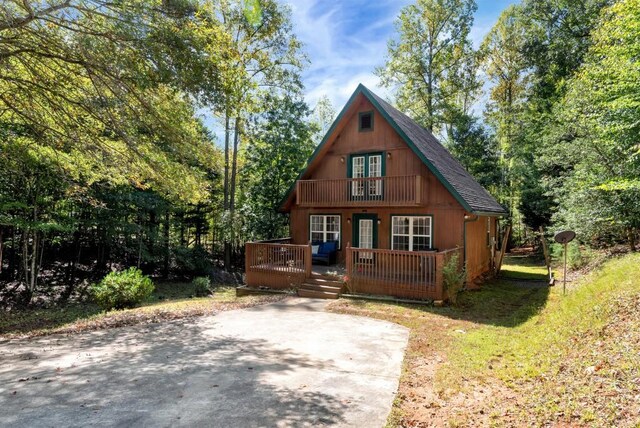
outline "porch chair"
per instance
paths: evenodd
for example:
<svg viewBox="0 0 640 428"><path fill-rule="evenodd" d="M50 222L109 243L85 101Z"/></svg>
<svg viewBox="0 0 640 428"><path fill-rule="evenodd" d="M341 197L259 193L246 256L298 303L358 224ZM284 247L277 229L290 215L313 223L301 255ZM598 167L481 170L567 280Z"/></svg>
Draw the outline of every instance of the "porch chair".
<svg viewBox="0 0 640 428"><path fill-rule="evenodd" d="M316 264L321 263L328 265L334 264L336 263L338 242L334 241L321 242L312 242L312 263Z"/></svg>

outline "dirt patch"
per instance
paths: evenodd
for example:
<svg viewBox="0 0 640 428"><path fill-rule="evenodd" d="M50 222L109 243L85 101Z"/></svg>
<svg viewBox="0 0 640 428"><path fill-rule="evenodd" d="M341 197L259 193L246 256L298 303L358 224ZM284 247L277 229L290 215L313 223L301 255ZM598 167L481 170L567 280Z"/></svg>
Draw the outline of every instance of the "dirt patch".
<svg viewBox="0 0 640 428"><path fill-rule="evenodd" d="M50 310L53 314L46 313L51 317L51 322L42 322L38 316L34 317L27 313L23 321L8 323L12 320L7 320L4 334L0 331L0 339L27 338L62 333L67 334L144 324L150 324L179 319L211 315L225 311L250 307L278 301L284 299L285 295L261 295L238 298L226 296L217 301L215 297L176 301L171 301L127 310L104 312L95 314L90 311L77 310L77 319L70 320L62 325L56 325L60 315L57 311L65 311L65 308L54 308ZM16 316L16 313L8 313L3 316Z"/></svg>

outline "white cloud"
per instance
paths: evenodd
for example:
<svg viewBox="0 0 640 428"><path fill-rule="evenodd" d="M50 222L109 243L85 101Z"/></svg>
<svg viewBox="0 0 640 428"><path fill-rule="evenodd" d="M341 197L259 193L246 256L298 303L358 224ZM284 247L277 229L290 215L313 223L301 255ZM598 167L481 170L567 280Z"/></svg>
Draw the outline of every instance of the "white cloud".
<svg viewBox="0 0 640 428"><path fill-rule="evenodd" d="M291 6L294 30L303 43L311 61L310 67L304 74L307 102L313 107L320 97L327 95L337 110L341 109L360 82L382 96L386 96L388 91L379 87L379 80L373 73L375 67L384 64L387 40L393 35L393 23L399 11L408 1L396 1L376 2L374 10L369 9L366 15L361 13L372 3L363 1L329 3L321 0L296 0L291 2Z"/></svg>

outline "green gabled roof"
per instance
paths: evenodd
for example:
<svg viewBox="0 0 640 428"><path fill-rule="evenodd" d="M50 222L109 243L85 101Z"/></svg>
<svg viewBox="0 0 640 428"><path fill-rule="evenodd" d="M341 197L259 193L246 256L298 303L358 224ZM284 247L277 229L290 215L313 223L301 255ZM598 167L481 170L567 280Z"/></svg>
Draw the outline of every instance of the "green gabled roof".
<svg viewBox="0 0 640 428"><path fill-rule="evenodd" d="M484 214L505 215L506 211L484 187L478 183L435 137L432 133L418 124L412 119L360 84L352 95L307 163L307 167L300 173L296 181L303 177L307 169L326 143L346 112L359 94L365 96L412 150L464 208L471 213ZM295 181L287 194L281 206L290 198L295 188Z"/></svg>

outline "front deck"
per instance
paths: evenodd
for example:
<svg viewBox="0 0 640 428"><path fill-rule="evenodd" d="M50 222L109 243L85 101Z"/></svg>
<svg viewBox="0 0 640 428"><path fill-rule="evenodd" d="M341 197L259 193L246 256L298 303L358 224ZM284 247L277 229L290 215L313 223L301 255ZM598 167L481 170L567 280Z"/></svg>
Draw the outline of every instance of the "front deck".
<svg viewBox="0 0 640 428"><path fill-rule="evenodd" d="M421 300L441 300L445 298L442 273L443 268L450 257L462 249L453 249L441 252L429 251L404 251L377 249L346 248L346 261L344 265L314 266L311 262L311 245L294 245L289 238L274 241L246 243L246 282L249 287L268 287L274 289L298 289L303 285L313 281L312 277L322 276L334 278L342 282L341 293L380 295Z"/></svg>

